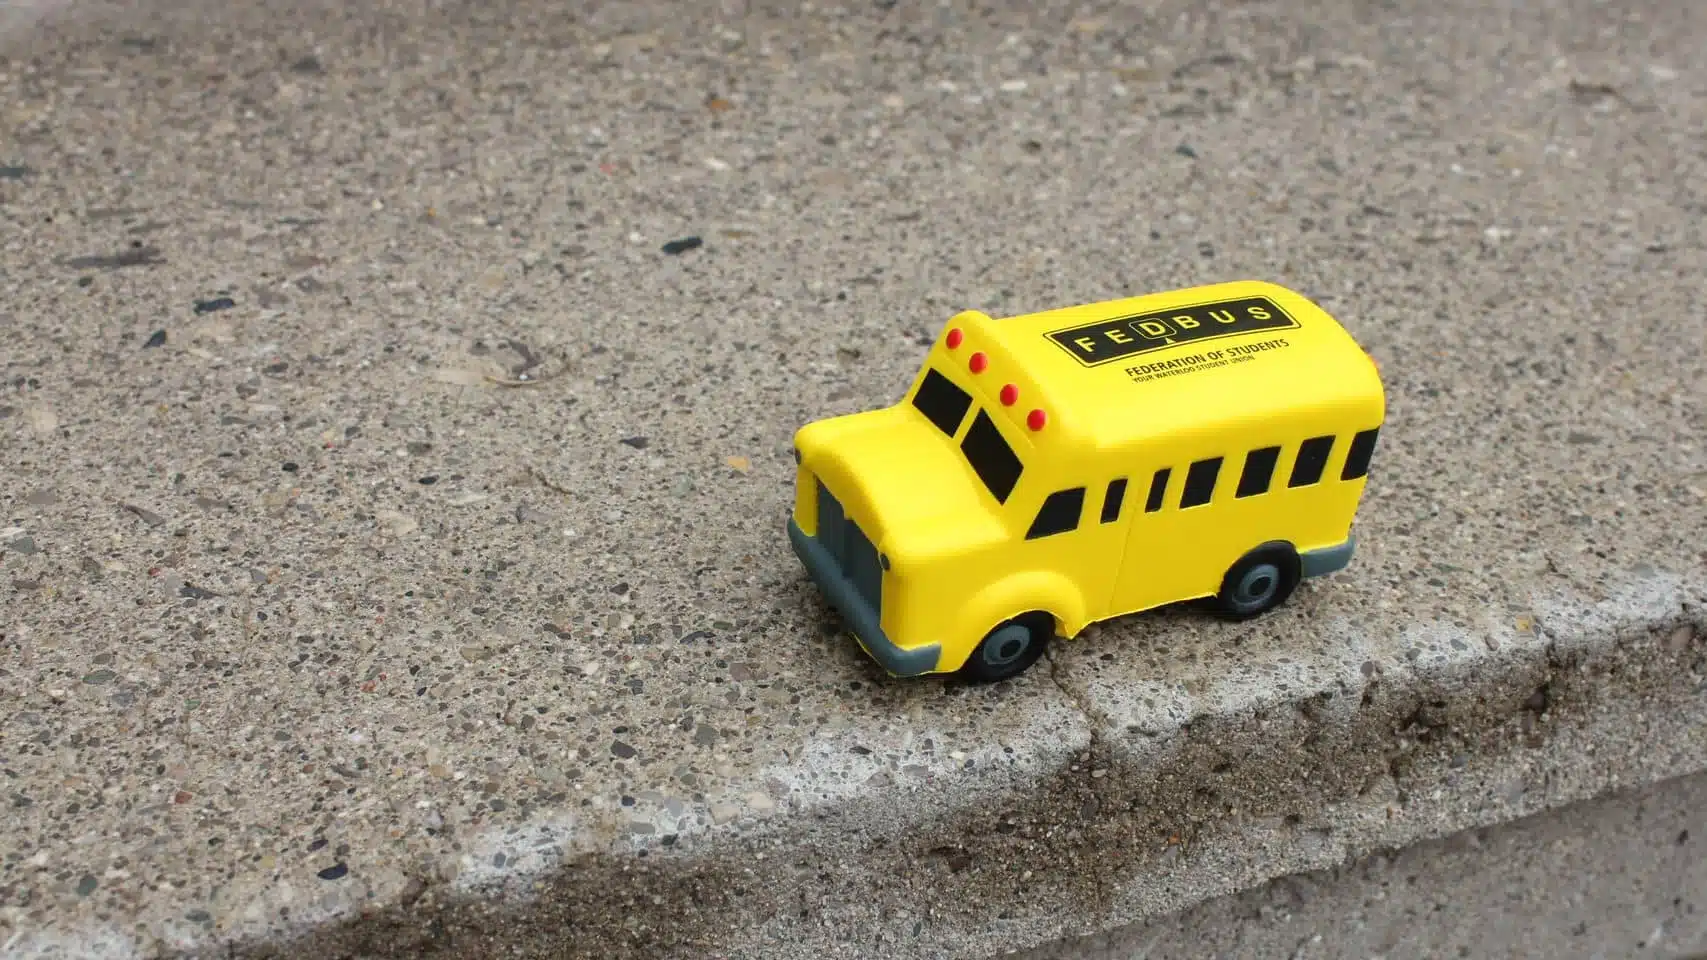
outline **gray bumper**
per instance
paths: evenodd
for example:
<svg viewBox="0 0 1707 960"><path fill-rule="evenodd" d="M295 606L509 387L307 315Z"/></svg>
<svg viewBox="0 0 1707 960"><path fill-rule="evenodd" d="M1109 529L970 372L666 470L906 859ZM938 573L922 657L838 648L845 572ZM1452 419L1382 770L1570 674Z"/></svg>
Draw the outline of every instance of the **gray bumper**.
<svg viewBox="0 0 1707 960"><path fill-rule="evenodd" d="M847 622L863 649L890 674L901 677L917 676L934 671L939 661L940 645L932 644L910 649L899 647L889 640L879 624L878 615L844 576L827 550L813 538L806 535L791 516L787 524L789 538L794 550L817 587Z"/></svg>
<svg viewBox="0 0 1707 960"><path fill-rule="evenodd" d="M1348 566L1354 555L1356 542L1354 537L1350 537L1343 543L1336 546L1303 553L1300 557L1303 578L1309 578L1323 576L1339 571Z"/></svg>

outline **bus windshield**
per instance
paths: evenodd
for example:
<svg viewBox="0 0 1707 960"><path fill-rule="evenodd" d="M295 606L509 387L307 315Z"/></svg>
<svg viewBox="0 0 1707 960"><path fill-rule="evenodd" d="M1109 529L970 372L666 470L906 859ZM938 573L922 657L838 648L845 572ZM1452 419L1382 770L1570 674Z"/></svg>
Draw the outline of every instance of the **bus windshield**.
<svg viewBox="0 0 1707 960"><path fill-rule="evenodd" d="M959 446L970 466L998 503L1005 503L1017 484L1023 469L1021 461L986 412L980 409ZM951 438L957 434L972 406L972 399L969 393L932 367L927 370L911 404L945 435Z"/></svg>
<svg viewBox="0 0 1707 960"><path fill-rule="evenodd" d="M960 446L968 462L998 503L1004 504L1017 484L1023 469L1021 461L986 412L980 409Z"/></svg>
<svg viewBox="0 0 1707 960"><path fill-rule="evenodd" d="M945 434L952 438L958 431L971 404L971 396L933 367L928 369L913 399L913 405L932 423Z"/></svg>

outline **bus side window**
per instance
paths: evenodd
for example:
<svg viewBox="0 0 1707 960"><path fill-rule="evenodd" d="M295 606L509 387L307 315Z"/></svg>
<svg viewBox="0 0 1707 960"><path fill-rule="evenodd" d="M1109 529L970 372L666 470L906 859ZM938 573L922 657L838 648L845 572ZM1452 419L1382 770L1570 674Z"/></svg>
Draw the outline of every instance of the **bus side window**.
<svg viewBox="0 0 1707 960"><path fill-rule="evenodd" d="M1353 437L1341 475L1341 479L1346 481L1358 479L1367 475L1378 435L1378 428L1371 428L1358 433Z"/></svg>
<svg viewBox="0 0 1707 960"><path fill-rule="evenodd" d="M1102 523L1110 523L1118 520L1120 515L1127 483L1127 478L1117 478L1109 483L1103 503L1100 519Z"/></svg>
<svg viewBox="0 0 1707 960"><path fill-rule="evenodd" d="M1182 509L1206 504L1211 500L1223 460L1221 456L1194 462L1189 469L1181 496L1180 505Z"/></svg>
<svg viewBox="0 0 1707 960"><path fill-rule="evenodd" d="M1081 486L1055 492L1044 501L1026 536L1028 540L1046 537L1076 529L1079 524L1085 500L1086 488Z"/></svg>
<svg viewBox="0 0 1707 960"><path fill-rule="evenodd" d="M1293 466L1288 484L1289 488L1312 485L1320 480L1336 439L1330 435L1316 437L1305 440L1301 445Z"/></svg>
<svg viewBox="0 0 1707 960"><path fill-rule="evenodd" d="M1157 512L1163 507L1165 494L1171 472L1171 468L1164 467L1157 470L1153 477L1144 512Z"/></svg>
<svg viewBox="0 0 1707 960"><path fill-rule="evenodd" d="M1246 456L1236 493L1236 497L1243 498L1258 495L1268 491L1277 462L1280 450L1280 446L1271 446L1250 451Z"/></svg>

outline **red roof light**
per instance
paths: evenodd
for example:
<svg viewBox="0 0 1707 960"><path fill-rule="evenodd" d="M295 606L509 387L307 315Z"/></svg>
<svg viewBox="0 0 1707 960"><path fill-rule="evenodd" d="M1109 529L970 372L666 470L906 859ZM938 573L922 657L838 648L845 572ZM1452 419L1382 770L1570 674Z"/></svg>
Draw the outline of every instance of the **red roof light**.
<svg viewBox="0 0 1707 960"><path fill-rule="evenodd" d="M1027 426L1034 431L1041 430L1045 424L1046 420L1046 414L1040 409L1032 409L1027 418Z"/></svg>
<svg viewBox="0 0 1707 960"><path fill-rule="evenodd" d="M972 355L969 362L970 370L974 373L981 373L987 366L987 357L981 352L977 352Z"/></svg>
<svg viewBox="0 0 1707 960"><path fill-rule="evenodd" d="M1016 386L1012 384L1007 384L1002 389L1000 393L1000 402L1005 406L1011 406L1017 401L1018 395L1018 391Z"/></svg>
<svg viewBox="0 0 1707 960"><path fill-rule="evenodd" d="M960 345L963 339L963 334L960 329L954 328L949 331L946 338L946 344L949 349L955 349Z"/></svg>

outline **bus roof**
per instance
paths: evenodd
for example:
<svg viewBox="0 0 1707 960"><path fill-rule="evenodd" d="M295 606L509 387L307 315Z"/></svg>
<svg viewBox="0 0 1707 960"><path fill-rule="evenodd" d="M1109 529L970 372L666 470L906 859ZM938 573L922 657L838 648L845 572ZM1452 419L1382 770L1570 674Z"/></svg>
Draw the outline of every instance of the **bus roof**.
<svg viewBox="0 0 1707 960"><path fill-rule="evenodd" d="M993 414L1004 412L1020 434L1048 447L1053 440L1075 435L1094 445L1116 447L1145 439L1250 419L1255 411L1343 409L1382 409L1383 389L1373 361L1340 324L1307 297L1271 283L1248 279L993 319L975 310L951 318L932 358L985 396Z"/></svg>

